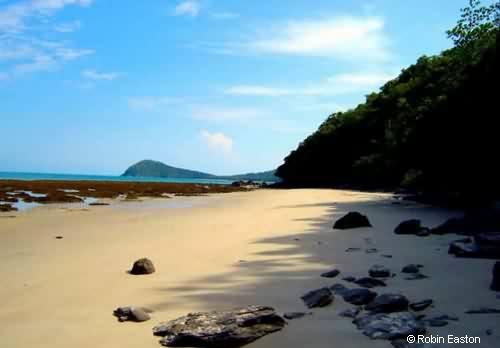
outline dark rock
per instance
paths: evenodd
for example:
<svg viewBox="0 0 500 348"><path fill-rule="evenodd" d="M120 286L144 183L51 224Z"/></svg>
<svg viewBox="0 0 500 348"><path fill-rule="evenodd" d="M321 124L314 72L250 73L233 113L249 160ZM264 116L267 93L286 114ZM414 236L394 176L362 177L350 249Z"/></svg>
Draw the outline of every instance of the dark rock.
<svg viewBox="0 0 500 348"><path fill-rule="evenodd" d="M292 320L301 318L307 315L311 315L313 313L309 312L310 313L302 312L288 312L283 314L284 318L288 320Z"/></svg>
<svg viewBox="0 0 500 348"><path fill-rule="evenodd" d="M340 295L338 296L343 296L346 292L350 290L342 284L337 284L339 283L332 285L329 289L335 294Z"/></svg>
<svg viewBox="0 0 500 348"><path fill-rule="evenodd" d="M339 315L340 316L348 318L354 318L360 313L361 309L356 307L354 308L352 308L344 310L338 313Z"/></svg>
<svg viewBox="0 0 500 348"><path fill-rule="evenodd" d="M496 262L493 268L492 275L492 281L490 287L491 290L496 291L500 291L500 261Z"/></svg>
<svg viewBox="0 0 500 348"><path fill-rule="evenodd" d="M347 248L345 251L345 252L349 252L360 251L361 249L362 248L354 247L349 247L351 248Z"/></svg>
<svg viewBox="0 0 500 348"><path fill-rule="evenodd" d="M381 257L388 258L392 258L393 256L389 254L382 254Z"/></svg>
<svg viewBox="0 0 500 348"><path fill-rule="evenodd" d="M424 310L433 304L433 300L431 299L427 299L425 300L424 300L417 302L410 303L409 306L413 311L420 311Z"/></svg>
<svg viewBox="0 0 500 348"><path fill-rule="evenodd" d="M321 277L329 278L333 278L339 275L340 273L340 271L336 269L333 269L333 270L326 272L322 274L321 273Z"/></svg>
<svg viewBox="0 0 500 348"><path fill-rule="evenodd" d="M391 274L390 270L386 267L382 265L374 265L370 268L369 273L370 277L377 278L387 278L391 276Z"/></svg>
<svg viewBox="0 0 500 348"><path fill-rule="evenodd" d="M483 308L471 309L464 312L467 314L500 314L500 309L495 308L491 308L481 307Z"/></svg>
<svg viewBox="0 0 500 348"><path fill-rule="evenodd" d="M423 322L426 326L435 327L443 327L449 324L448 323L448 322L444 320L430 319L428 320L424 320Z"/></svg>
<svg viewBox="0 0 500 348"><path fill-rule="evenodd" d="M429 278L429 277L423 274L419 273L413 273L403 278L406 280L418 280L425 279Z"/></svg>
<svg viewBox="0 0 500 348"><path fill-rule="evenodd" d="M493 330L492 329L488 329L485 331L486 335L491 336L493 334Z"/></svg>
<svg viewBox="0 0 500 348"><path fill-rule="evenodd" d="M366 310L378 313L386 313L407 311L409 303L408 299L404 296L399 294L383 294L376 297L372 302L365 306Z"/></svg>
<svg viewBox="0 0 500 348"><path fill-rule="evenodd" d="M356 278L352 276L348 276L341 279L347 282L353 282L357 279Z"/></svg>
<svg viewBox="0 0 500 348"><path fill-rule="evenodd" d="M408 235L415 235L419 233L423 228L421 225L421 221L416 219L410 219L412 220L407 220L402 222L395 228L394 232L395 234Z"/></svg>
<svg viewBox="0 0 500 348"><path fill-rule="evenodd" d="M409 335L415 335L424 334L426 330L424 326L409 312L399 312L397 313L385 313L371 314L356 318L353 322L365 335L373 339L392 339L405 338Z"/></svg>
<svg viewBox="0 0 500 348"><path fill-rule="evenodd" d="M134 307L120 307L115 310L114 310L113 314L117 317L119 321L124 322L122 321L127 321L142 322L146 321L150 319L150 316L146 310L142 308Z"/></svg>
<svg viewBox="0 0 500 348"><path fill-rule="evenodd" d="M10 204L0 204L0 212L6 212L17 211L18 209Z"/></svg>
<svg viewBox="0 0 500 348"><path fill-rule="evenodd" d="M336 221L333 227L335 229L348 229L364 227L372 227L372 226L367 217L363 215L358 212L350 212L344 216Z"/></svg>
<svg viewBox="0 0 500 348"><path fill-rule="evenodd" d="M276 314L273 308L258 306L250 306L229 311L197 313L191 313L186 316L161 324L153 328L154 335L163 337L160 341L161 344L168 347L209 347L213 348L222 347L227 348L243 346L271 333L281 330L286 324L285 320Z"/></svg>
<svg viewBox="0 0 500 348"><path fill-rule="evenodd" d="M311 291L302 296L301 298L304 302L308 308L323 307L328 305L332 303L334 299L332 292L328 287L323 288Z"/></svg>
<svg viewBox="0 0 500 348"><path fill-rule="evenodd" d="M446 314L444 314L440 315L434 316L426 320L432 320L443 321L441 320L450 321L459 321L459 318L455 316L450 316Z"/></svg>
<svg viewBox="0 0 500 348"><path fill-rule="evenodd" d="M434 234L440 235L449 234L464 234L467 230L468 229L463 218L451 218L442 224L436 227L431 229L431 233Z"/></svg>
<svg viewBox="0 0 500 348"><path fill-rule="evenodd" d="M419 273L420 270L418 266L414 264L411 264L404 266L401 272L404 273Z"/></svg>
<svg viewBox="0 0 500 348"><path fill-rule="evenodd" d="M63 236L57 236L54 238L59 239L63 239Z"/></svg>
<svg viewBox="0 0 500 348"><path fill-rule="evenodd" d="M374 248L368 248L370 249L366 249L365 251L367 254L376 253L378 252L378 249Z"/></svg>
<svg viewBox="0 0 500 348"><path fill-rule="evenodd" d="M151 260L150 260L146 258L142 258L134 262L132 269L130 273L134 275L143 275L150 274L155 272L155 268Z"/></svg>
<svg viewBox="0 0 500 348"><path fill-rule="evenodd" d="M365 305L371 302L377 295L378 294L374 292L367 289L362 288L358 288L356 289L352 289L345 291L342 295L343 299L347 302L354 305Z"/></svg>
<svg viewBox="0 0 500 348"><path fill-rule="evenodd" d="M111 205L109 203L99 202L93 202L88 204L90 205L88 206L107 206Z"/></svg>
<svg viewBox="0 0 500 348"><path fill-rule="evenodd" d="M473 258L496 259L500 259L500 247L494 245L482 244L474 243L452 242L449 247L448 253L463 258Z"/></svg>
<svg viewBox="0 0 500 348"><path fill-rule="evenodd" d="M386 285L387 284L383 281L382 280L369 277L364 277L357 279L353 282L356 284L363 287L367 288L371 288L379 286L385 287Z"/></svg>

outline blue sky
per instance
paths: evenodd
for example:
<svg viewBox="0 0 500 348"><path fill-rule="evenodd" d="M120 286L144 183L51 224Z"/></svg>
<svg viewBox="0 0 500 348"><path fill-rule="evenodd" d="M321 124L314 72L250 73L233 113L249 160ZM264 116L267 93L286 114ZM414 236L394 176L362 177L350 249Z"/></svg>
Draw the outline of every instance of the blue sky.
<svg viewBox="0 0 500 348"><path fill-rule="evenodd" d="M464 0L377 1L289 0L244 1L228 0L38 0L0 1L0 171L25 171L100 174L120 174L128 165L145 158L156 159L172 165L219 174L228 174L272 169L331 113L350 108L363 101L366 94L373 91L423 54L435 54L451 46L444 31L452 27L459 16L459 9L468 3Z"/></svg>

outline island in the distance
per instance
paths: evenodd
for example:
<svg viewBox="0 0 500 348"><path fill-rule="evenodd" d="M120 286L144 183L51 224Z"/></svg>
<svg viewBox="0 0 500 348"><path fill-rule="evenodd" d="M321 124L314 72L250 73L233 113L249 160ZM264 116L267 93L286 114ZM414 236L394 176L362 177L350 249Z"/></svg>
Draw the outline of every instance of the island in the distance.
<svg viewBox="0 0 500 348"><path fill-rule="evenodd" d="M250 173L238 175L223 176L219 176L207 173L170 166L158 161L150 160L144 160L132 165L121 176L134 177L148 177L171 178L207 179L238 180L246 180L272 182L276 182L281 180L275 175L275 170L255 173Z"/></svg>

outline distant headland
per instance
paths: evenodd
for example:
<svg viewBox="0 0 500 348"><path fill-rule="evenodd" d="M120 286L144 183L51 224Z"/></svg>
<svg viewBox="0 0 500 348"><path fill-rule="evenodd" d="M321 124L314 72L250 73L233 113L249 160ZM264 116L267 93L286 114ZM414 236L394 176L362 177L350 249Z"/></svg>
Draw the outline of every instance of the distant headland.
<svg viewBox="0 0 500 348"><path fill-rule="evenodd" d="M171 178L219 179L226 180L248 180L257 181L276 182L281 180L275 174L275 170L253 173L249 173L237 175L219 176L207 173L170 166L161 162L152 160L142 160L129 167L122 175L125 177L148 177Z"/></svg>

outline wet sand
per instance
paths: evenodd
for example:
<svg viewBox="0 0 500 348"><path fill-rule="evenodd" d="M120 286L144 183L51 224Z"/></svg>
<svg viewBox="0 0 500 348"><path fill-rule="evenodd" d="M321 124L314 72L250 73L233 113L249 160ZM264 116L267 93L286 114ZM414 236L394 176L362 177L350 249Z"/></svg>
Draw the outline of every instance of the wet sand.
<svg viewBox="0 0 500 348"><path fill-rule="evenodd" d="M460 321L451 323L446 327L429 329L434 334L472 335L481 337L481 347L496 347L499 339L500 315L468 315L463 312L472 307L500 307L496 294L488 289L491 278L492 260L458 259L447 255L447 244L457 236L395 236L392 231L400 221L410 218L420 218L427 227L438 225L458 212L409 203L393 205L389 195L360 193L346 191L306 190L261 190L210 195L205 197L179 197L171 200L149 199L139 202L115 202L110 206L80 208L66 205L47 205L25 212L0 213L0 216L16 216L0 219L0 265L2 309L0 313L0 347L160 347L151 330L157 323L179 317L189 312L232 308L249 304L270 305L280 312L307 311L299 297L307 291L338 282L343 275L364 276L373 264L384 264L398 275L388 280L388 288L376 288L377 292L402 292L411 300L434 299L436 308L430 311L459 316ZM338 311L350 307L338 296L331 306L313 310L313 315L291 321L283 331L265 337L249 345L253 348L300 347L390 347L387 341L371 340L360 333L349 320L338 316ZM120 323L111 315L114 308L127 305L145 306L153 310L152 320L142 323ZM333 222L347 212L355 210L367 214L375 228L339 231L331 229ZM147 256L154 262L157 272L146 277L126 274L134 260ZM409 262L423 264L428 279L410 281L403 278L400 269ZM336 280L321 278L320 274L335 267L343 272ZM379 253L365 253L367 248L377 248ZM362 248L356 252L344 252L349 247ZM493 336L485 335L486 329L493 329ZM384 258L380 254L392 254L392 259ZM161 206L167 200L172 206Z"/></svg>

